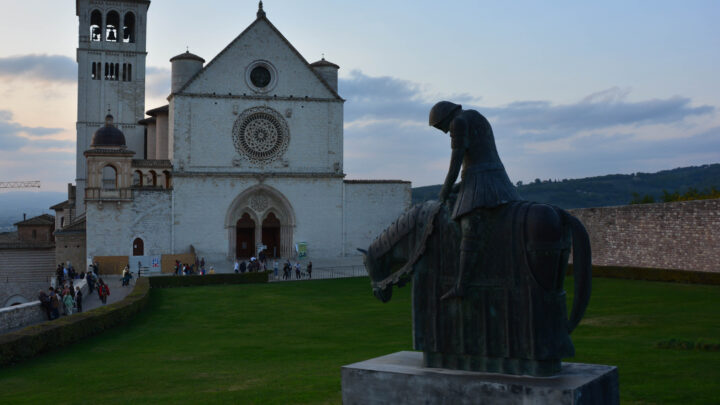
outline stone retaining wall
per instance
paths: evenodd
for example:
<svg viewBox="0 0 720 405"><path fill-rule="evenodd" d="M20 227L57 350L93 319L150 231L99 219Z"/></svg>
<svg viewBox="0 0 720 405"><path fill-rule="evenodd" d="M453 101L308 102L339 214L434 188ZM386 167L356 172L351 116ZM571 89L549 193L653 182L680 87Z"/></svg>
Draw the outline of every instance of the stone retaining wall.
<svg viewBox="0 0 720 405"><path fill-rule="evenodd" d="M720 272L720 199L679 202L631 205L623 206L568 210L581 220L587 229L590 237L594 265L656 268Z"/></svg>
<svg viewBox="0 0 720 405"><path fill-rule="evenodd" d="M47 317L38 300L10 307L0 308L0 334L10 330L37 323L46 321ZM88 297L88 286L86 280L75 280L75 286L80 287L83 297Z"/></svg>

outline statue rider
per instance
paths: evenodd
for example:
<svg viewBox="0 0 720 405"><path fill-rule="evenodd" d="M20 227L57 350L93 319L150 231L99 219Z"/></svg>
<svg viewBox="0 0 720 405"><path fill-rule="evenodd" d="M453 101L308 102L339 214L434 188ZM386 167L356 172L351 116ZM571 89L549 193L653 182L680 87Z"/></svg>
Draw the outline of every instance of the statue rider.
<svg viewBox="0 0 720 405"><path fill-rule="evenodd" d="M482 249L483 239L491 236L483 235L483 223L472 215L480 210L492 209L512 201L517 201L521 199L506 172L497 152L492 129L486 118L475 110L463 110L461 105L442 100L431 108L428 124L446 133L450 132L452 152L449 170L439 195L441 202L446 203L462 167L462 179L457 190L457 197L451 217L460 224L462 237L458 276L454 287L442 296L443 300L464 296L466 284L479 260Z"/></svg>

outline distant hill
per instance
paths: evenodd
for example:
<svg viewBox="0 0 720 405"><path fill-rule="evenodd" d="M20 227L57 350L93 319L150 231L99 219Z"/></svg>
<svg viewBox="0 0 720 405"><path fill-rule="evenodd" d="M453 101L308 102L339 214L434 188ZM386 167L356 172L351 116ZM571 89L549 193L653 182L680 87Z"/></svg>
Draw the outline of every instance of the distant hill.
<svg viewBox="0 0 720 405"><path fill-rule="evenodd" d="M13 224L23 220L23 214L27 214L28 218L39 215L43 213L55 214L49 207L67 199L67 192L17 191L0 192L0 232L14 230Z"/></svg>
<svg viewBox="0 0 720 405"><path fill-rule="evenodd" d="M537 180L530 184L519 185L518 190L523 199L552 204L565 208L579 208L624 205L628 204L633 198L633 193L653 196L656 201L662 201L663 190L670 192L678 191L683 192L691 187L701 190L713 187L720 188L720 164L686 167L652 173L617 174L577 179L565 179L557 181ZM436 198L442 185L424 186L412 189L412 201L416 203Z"/></svg>

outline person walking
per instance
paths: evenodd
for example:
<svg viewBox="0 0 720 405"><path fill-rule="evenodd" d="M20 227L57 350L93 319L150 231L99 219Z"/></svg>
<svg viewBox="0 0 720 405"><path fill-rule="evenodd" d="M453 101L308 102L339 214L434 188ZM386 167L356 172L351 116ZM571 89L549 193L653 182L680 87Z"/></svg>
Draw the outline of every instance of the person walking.
<svg viewBox="0 0 720 405"><path fill-rule="evenodd" d="M78 314L82 312L82 298L83 296L79 286L74 288L76 288L75 297L75 302Z"/></svg>
<svg viewBox="0 0 720 405"><path fill-rule="evenodd" d="M241 268L239 261L236 259L234 263L234 271L235 273L239 273L240 271L240 266ZM243 264L244 266L244 261Z"/></svg>
<svg viewBox="0 0 720 405"><path fill-rule="evenodd" d="M51 309L51 315L50 320L57 319L59 316L59 311L60 303L57 295L54 288L50 286L49 291L49 296L51 304L50 303Z"/></svg>
<svg viewBox="0 0 720 405"><path fill-rule="evenodd" d="M106 285L102 279L99 279L98 284L98 295L100 299L103 304L106 304L107 300L107 296L110 294L109 287Z"/></svg>
<svg viewBox="0 0 720 405"><path fill-rule="evenodd" d="M68 290L67 289L63 297L63 301L65 309L65 314L68 316L72 315L73 311L74 304L75 304L72 296Z"/></svg>
<svg viewBox="0 0 720 405"><path fill-rule="evenodd" d="M312 278L312 263L310 260L307 266L307 270L309 280L310 279Z"/></svg>
<svg viewBox="0 0 720 405"><path fill-rule="evenodd" d="M40 290L39 293L38 300L40 301L41 305L47 316L48 320L52 320L51 303L50 297L42 290Z"/></svg>
<svg viewBox="0 0 720 405"><path fill-rule="evenodd" d="M279 269L277 260L275 260L273 265L274 275L274 279L277 280L278 280L278 271Z"/></svg>

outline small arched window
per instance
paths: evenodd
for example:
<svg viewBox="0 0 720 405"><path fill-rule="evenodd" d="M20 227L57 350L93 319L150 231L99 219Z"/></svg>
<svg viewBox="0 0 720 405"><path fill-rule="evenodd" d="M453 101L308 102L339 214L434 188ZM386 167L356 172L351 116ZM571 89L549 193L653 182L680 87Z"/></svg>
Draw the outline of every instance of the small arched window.
<svg viewBox="0 0 720 405"><path fill-rule="evenodd" d="M123 32L123 42L128 43L135 43L135 15L131 12L127 12L124 17Z"/></svg>
<svg viewBox="0 0 720 405"><path fill-rule="evenodd" d="M120 72L120 67L119 63L116 63L115 66L114 74L114 78L116 81L119 80Z"/></svg>
<svg viewBox="0 0 720 405"><path fill-rule="evenodd" d="M98 42L102 40L102 29L101 31L102 23L102 14L99 10L95 10L91 12L90 27L90 38L92 42Z"/></svg>
<svg viewBox="0 0 720 405"><path fill-rule="evenodd" d="M33 228L32 233L32 239L37 239L37 230L34 230Z"/></svg>
<svg viewBox="0 0 720 405"><path fill-rule="evenodd" d="M60 228L63 228L64 226L65 220L64 216L60 218Z"/></svg>
<svg viewBox="0 0 720 405"><path fill-rule="evenodd" d="M140 238L136 238L133 242L133 256L144 256L144 241Z"/></svg>
<svg viewBox="0 0 720 405"><path fill-rule="evenodd" d="M143 186L143 179L142 172L138 170L136 170L133 174L133 186Z"/></svg>
<svg viewBox="0 0 720 405"><path fill-rule="evenodd" d="M94 80L98 78L96 67L97 69L96 63L94 62L92 62L91 74L91 78Z"/></svg>
<svg viewBox="0 0 720 405"><path fill-rule="evenodd" d="M115 11L110 11L106 16L106 41L111 42L117 42L119 33L120 19L119 14Z"/></svg>
<svg viewBox="0 0 720 405"><path fill-rule="evenodd" d="M113 190L117 188L117 171L112 165L108 165L103 168L102 175L102 188L108 190Z"/></svg>
<svg viewBox="0 0 720 405"><path fill-rule="evenodd" d="M170 189L172 185L171 174L169 171L163 171L164 180L166 189Z"/></svg>
<svg viewBox="0 0 720 405"><path fill-rule="evenodd" d="M149 173L149 178L148 176L149 181L149 185L156 186L157 186L157 174L155 171L151 170Z"/></svg>

